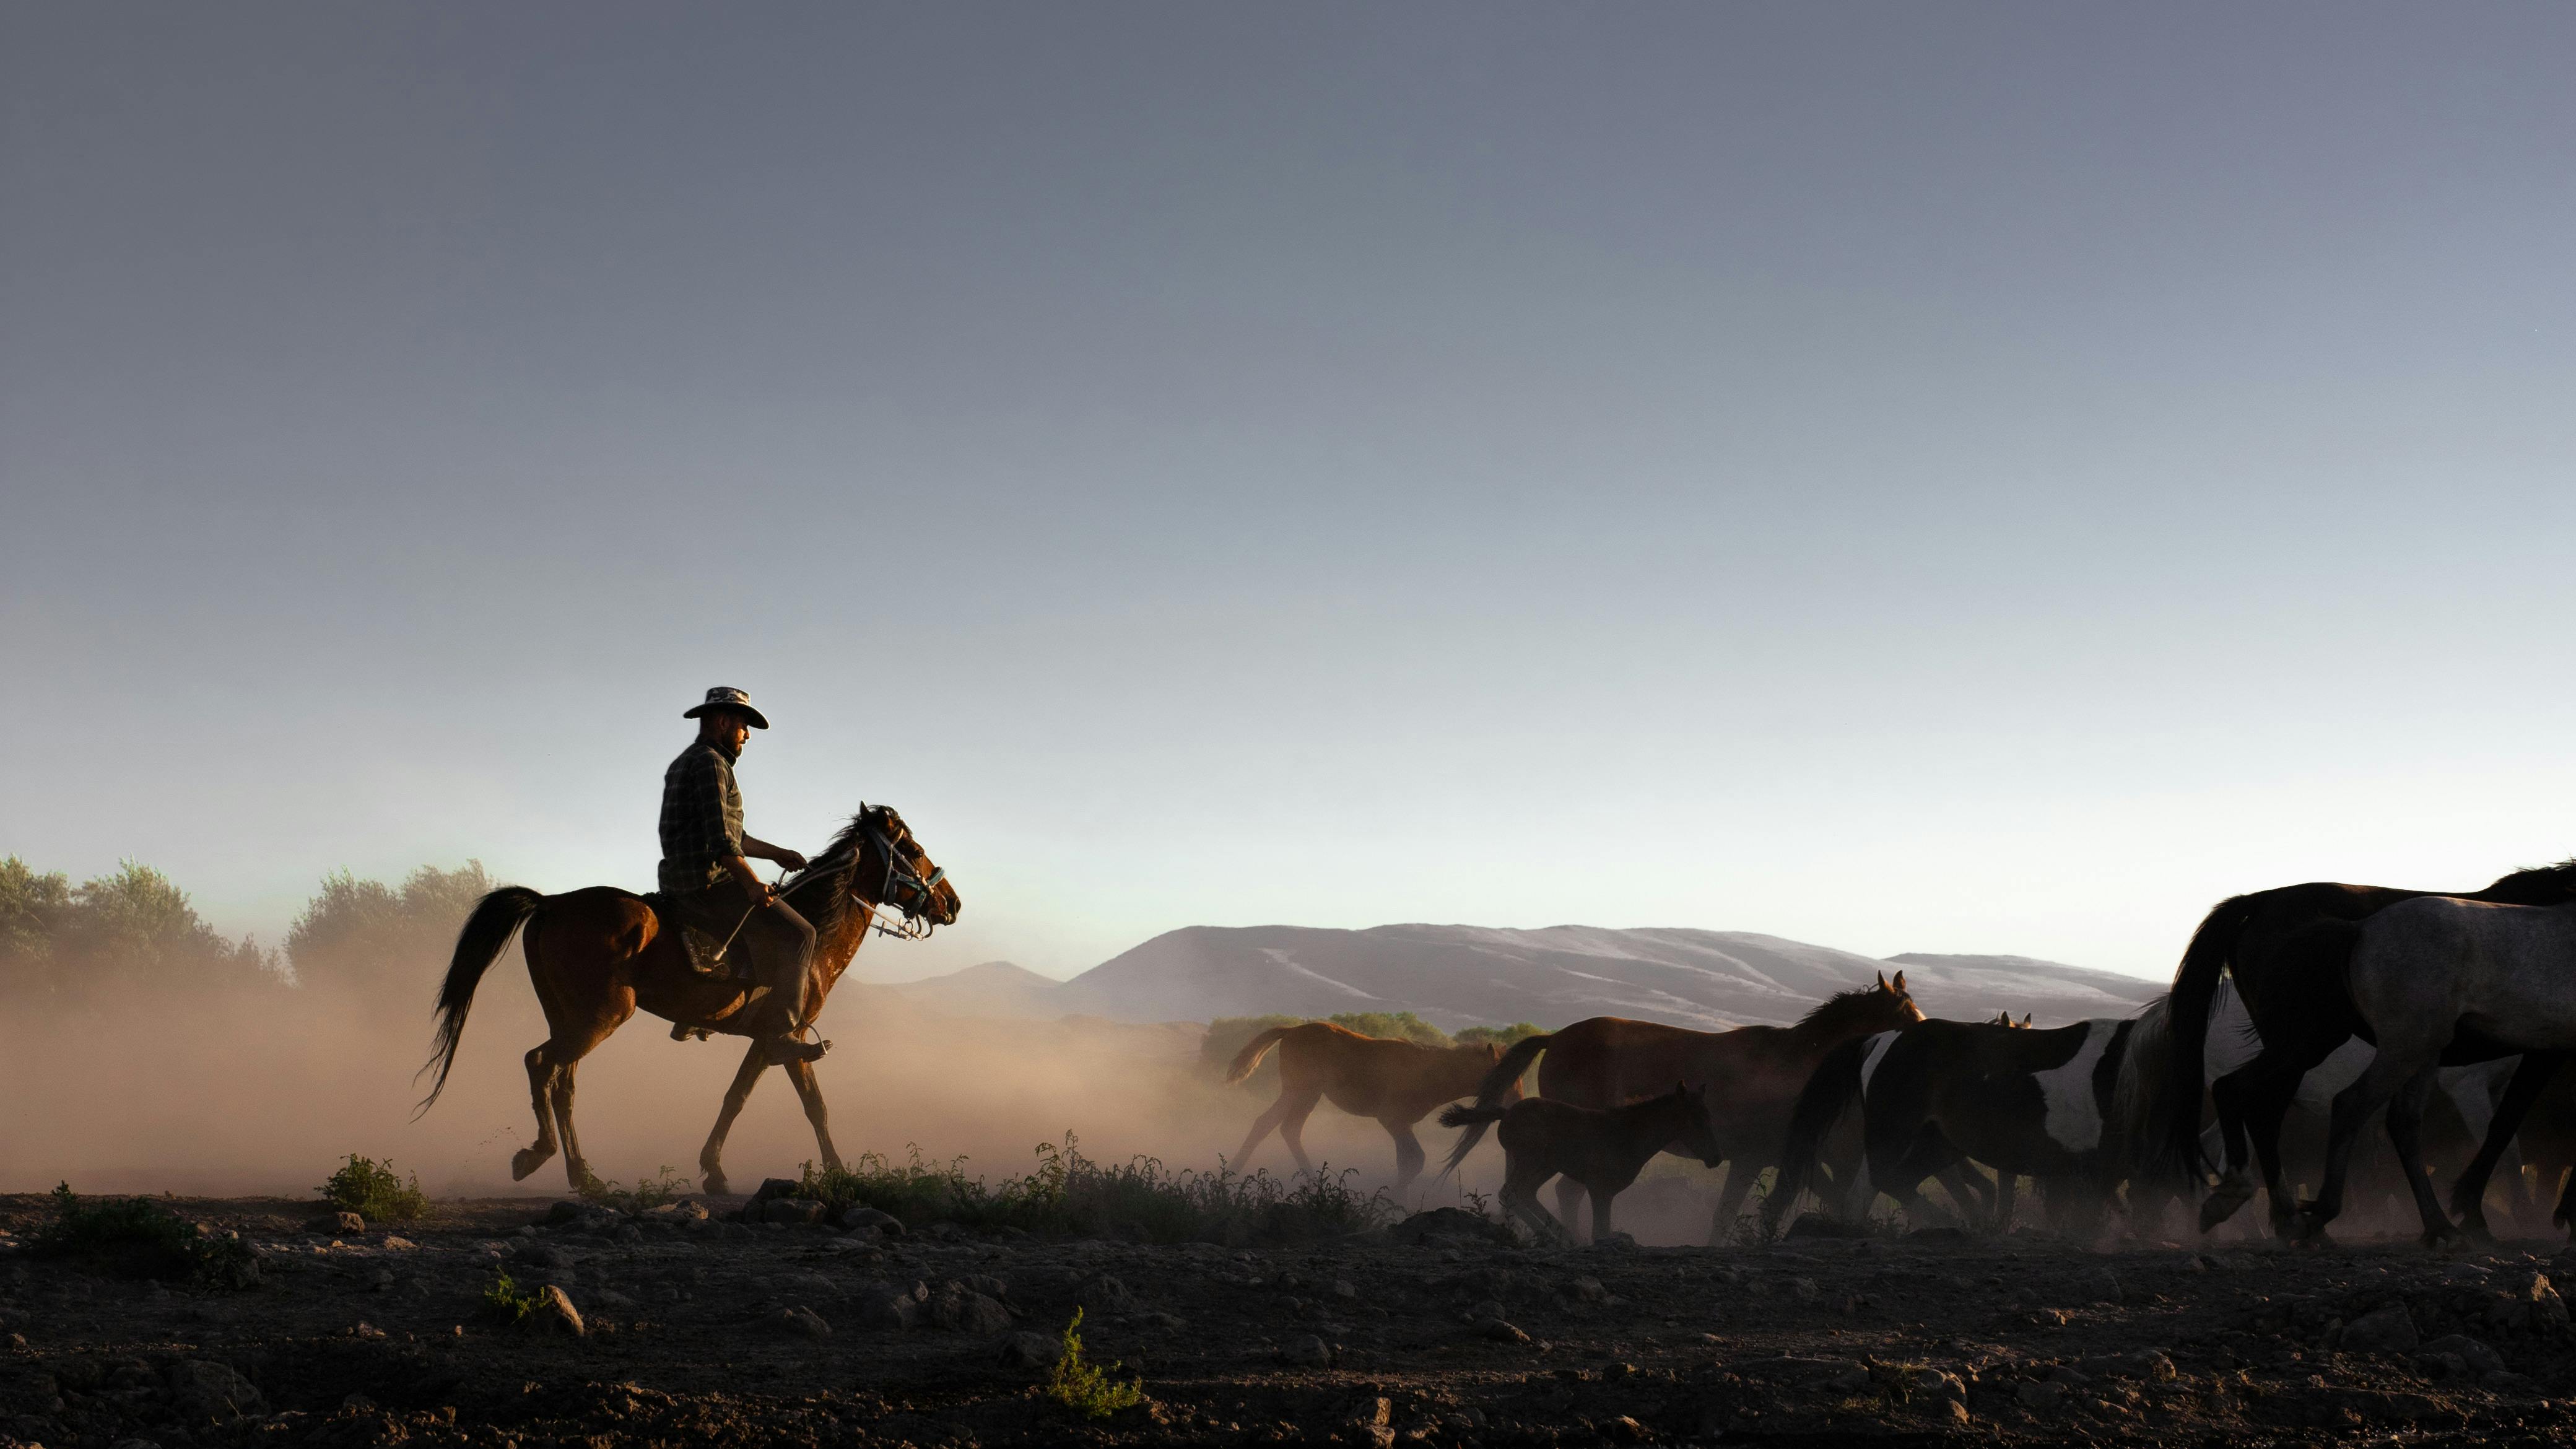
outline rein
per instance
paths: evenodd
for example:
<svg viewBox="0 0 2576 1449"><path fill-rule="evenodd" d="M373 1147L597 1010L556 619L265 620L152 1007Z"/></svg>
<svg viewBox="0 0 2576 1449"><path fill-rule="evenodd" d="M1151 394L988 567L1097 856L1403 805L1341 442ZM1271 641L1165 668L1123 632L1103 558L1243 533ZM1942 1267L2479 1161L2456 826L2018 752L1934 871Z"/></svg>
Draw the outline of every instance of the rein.
<svg viewBox="0 0 2576 1449"><path fill-rule="evenodd" d="M868 839L874 843L885 862L875 901L863 901L870 909L868 928L877 934L897 939L928 940L937 925L931 914L936 888L945 878L945 867L934 867L926 879L902 859L895 847L895 840L863 804L861 812ZM809 881L820 879L827 873L854 873L862 860L854 839L847 848L849 859L835 865L838 850L810 863L804 877ZM902 914L901 924L889 926L882 917L888 906Z"/></svg>

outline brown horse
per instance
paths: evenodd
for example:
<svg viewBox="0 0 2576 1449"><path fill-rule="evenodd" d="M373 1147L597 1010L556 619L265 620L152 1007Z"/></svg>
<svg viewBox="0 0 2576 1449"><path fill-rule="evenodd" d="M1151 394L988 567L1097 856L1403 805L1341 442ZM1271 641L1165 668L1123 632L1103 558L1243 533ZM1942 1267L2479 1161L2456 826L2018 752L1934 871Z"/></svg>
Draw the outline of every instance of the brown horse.
<svg viewBox="0 0 2576 1449"><path fill-rule="evenodd" d="M1377 1120L1394 1141L1397 1155L1396 1195L1400 1197L1424 1169L1425 1153L1411 1128L1440 1105L1472 1095L1503 1055L1494 1043L1439 1048L1402 1040L1369 1036L1325 1021L1265 1029L1235 1056L1224 1081L1230 1086L1245 1081L1275 1044L1280 1050L1281 1094L1256 1121L1232 1166L1246 1167L1259 1144L1275 1127L1302 1172L1313 1170L1301 1140L1303 1125L1320 1100L1329 1100L1344 1112ZM1522 1094L1516 1079L1502 1100L1518 1100Z"/></svg>
<svg viewBox="0 0 2576 1449"><path fill-rule="evenodd" d="M575 1066L640 1009L674 1022L673 1036L720 1034L751 1037L755 988L740 980L706 977L692 970L676 932L668 931L645 898L607 886L548 896L523 887L505 887L483 897L463 928L437 1002L438 1026L430 1065L436 1073L424 1112L444 1089L479 981L523 924L528 968L551 1035L525 1055L539 1137L511 1160L514 1179L524 1179L556 1154L559 1129L569 1182L577 1192L597 1184L580 1151L572 1116ZM890 906L905 916L903 928L877 928L917 938L958 919L961 899L891 807L864 807L818 859L786 880L779 893L814 925L817 937L801 1018L811 1022L882 911ZM707 1193L727 1191L720 1160L724 1139L769 1060L765 1045L755 1038L726 1096L700 1160ZM784 1064L814 1129L825 1165L841 1168L812 1063Z"/></svg>
<svg viewBox="0 0 2576 1449"><path fill-rule="evenodd" d="M1712 1131L1731 1165L1712 1224L1711 1243L1723 1243L1757 1177L1776 1163L1788 1133L1790 1112L1820 1059L1841 1043L1924 1019L1899 972L1891 982L1882 972L1873 984L1831 996L1789 1027L1759 1025L1707 1032L1615 1017L1598 1017L1516 1043L1484 1078L1475 1105L1492 1108L1541 1053L1539 1096L1595 1109L1613 1108L1664 1090L1675 1081L1709 1088ZM1476 1124L1463 1133L1442 1171L1453 1172L1480 1138L1484 1127ZM1571 1223L1579 1189L1570 1182L1559 1186L1559 1213Z"/></svg>
<svg viewBox="0 0 2576 1449"><path fill-rule="evenodd" d="M1440 1115L1441 1126L1475 1128L1499 1121L1497 1136L1506 1156L1505 1180L1498 1194L1507 1216L1530 1225L1542 1239L1570 1239L1571 1224L1549 1214L1536 1199L1537 1188L1561 1174L1562 1185L1590 1193L1594 1241L1612 1233L1612 1199L1635 1181L1646 1163L1662 1150L1684 1151L1714 1168L1725 1155L1712 1130L1708 1087L1677 1085L1666 1094L1606 1110L1583 1108L1543 1097L1518 1101L1506 1106L1449 1106Z"/></svg>

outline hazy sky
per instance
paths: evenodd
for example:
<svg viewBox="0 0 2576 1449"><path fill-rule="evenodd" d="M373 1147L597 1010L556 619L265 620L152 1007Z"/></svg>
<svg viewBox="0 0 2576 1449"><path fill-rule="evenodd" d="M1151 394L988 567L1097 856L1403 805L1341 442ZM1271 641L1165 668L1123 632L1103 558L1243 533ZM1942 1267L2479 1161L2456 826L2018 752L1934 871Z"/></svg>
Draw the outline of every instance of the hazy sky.
<svg viewBox="0 0 2576 1449"><path fill-rule="evenodd" d="M83 877L130 855L169 870L218 924L274 939L326 869L387 876L471 856L541 889L651 882L659 777L704 686L739 684L774 716L741 768L754 832L808 848L864 800L898 803L965 894L958 928L861 958L881 977L1006 957L1061 975L1186 923L1675 925L1764 931L1859 950L2009 951L2161 975L2214 898L2313 877L2461 888L2576 848L2576 10L2563 6L600 6L14 5L0 11L0 644L15 704L0 850Z"/></svg>

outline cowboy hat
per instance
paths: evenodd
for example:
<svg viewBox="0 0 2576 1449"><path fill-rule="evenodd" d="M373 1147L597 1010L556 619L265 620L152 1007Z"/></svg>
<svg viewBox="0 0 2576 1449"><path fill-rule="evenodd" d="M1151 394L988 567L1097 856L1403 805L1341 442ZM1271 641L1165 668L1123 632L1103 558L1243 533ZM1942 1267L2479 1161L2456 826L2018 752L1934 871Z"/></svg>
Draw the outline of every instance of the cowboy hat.
<svg viewBox="0 0 2576 1449"><path fill-rule="evenodd" d="M739 714L752 728L765 729L770 726L764 715L750 705L746 692L736 688L719 686L708 689L703 703L684 712L683 718L695 719L712 711L723 711Z"/></svg>

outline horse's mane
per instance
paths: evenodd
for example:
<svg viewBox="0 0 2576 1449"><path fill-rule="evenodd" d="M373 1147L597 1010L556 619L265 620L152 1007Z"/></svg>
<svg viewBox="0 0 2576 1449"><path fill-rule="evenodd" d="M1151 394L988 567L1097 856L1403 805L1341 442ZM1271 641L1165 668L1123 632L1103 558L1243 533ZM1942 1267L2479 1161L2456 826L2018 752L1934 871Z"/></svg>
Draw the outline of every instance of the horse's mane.
<svg viewBox="0 0 2576 1449"><path fill-rule="evenodd" d="M2552 865L2519 870L2501 877L2480 893L2483 898L2500 903L2532 905L2551 905L2576 900L2576 857Z"/></svg>
<svg viewBox="0 0 2576 1449"><path fill-rule="evenodd" d="M1870 1013L1873 997L1883 997L1892 1003L1903 999L1874 983L1830 996L1813 1007L1795 1023L1793 1030L1808 1030L1844 1024L1846 1020Z"/></svg>
<svg viewBox="0 0 2576 1449"><path fill-rule="evenodd" d="M790 874L780 886L780 895L789 895L818 881L835 878L820 910L802 910L819 937L827 937L841 929L856 901L855 874L865 843L863 836L875 811L884 807L869 807L856 814L819 855L804 869Z"/></svg>

